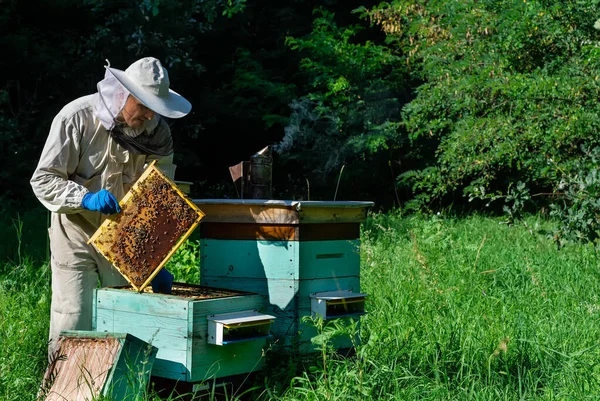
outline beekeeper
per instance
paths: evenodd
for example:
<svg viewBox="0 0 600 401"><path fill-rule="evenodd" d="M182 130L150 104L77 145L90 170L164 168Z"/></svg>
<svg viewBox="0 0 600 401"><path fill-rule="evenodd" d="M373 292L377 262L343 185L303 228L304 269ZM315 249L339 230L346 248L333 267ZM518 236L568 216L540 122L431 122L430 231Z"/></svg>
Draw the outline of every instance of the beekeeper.
<svg viewBox="0 0 600 401"><path fill-rule="evenodd" d="M52 280L52 293L48 356L54 356L57 338L62 330L92 330L93 288L128 284L121 275L88 241L108 215L121 212L118 202L139 177L150 162L157 160L156 164L170 179L174 179L173 143L169 126L163 118L181 118L191 111L191 103L169 88L170 83L167 71L156 58L147 57L134 62L124 71L106 65L105 78L97 84L97 93L81 97L67 104L54 119L37 167L30 181L34 194L51 213L50 240ZM174 277L163 268L151 284L155 292L170 292Z"/></svg>

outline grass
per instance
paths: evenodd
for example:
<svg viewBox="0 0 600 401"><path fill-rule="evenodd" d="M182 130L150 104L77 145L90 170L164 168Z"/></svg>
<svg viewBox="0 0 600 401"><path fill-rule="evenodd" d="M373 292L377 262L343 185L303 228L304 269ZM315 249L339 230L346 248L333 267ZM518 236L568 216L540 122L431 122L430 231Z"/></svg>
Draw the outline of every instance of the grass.
<svg viewBox="0 0 600 401"><path fill-rule="evenodd" d="M35 266L26 259L20 264L5 264L0 270L0 399L5 401L34 399L40 385L47 358L47 347L50 294L49 287L49 269L44 266Z"/></svg>
<svg viewBox="0 0 600 401"><path fill-rule="evenodd" d="M412 218L399 221L380 215L365 232L362 278L365 292L372 294L371 314L364 320L366 343L372 334L378 337L378 350L385 350L385 354L369 353L378 366L394 366L393 372L398 382L386 384L381 395L409 399L505 399L509 400L597 399L599 394L597 361L600 351L597 347L600 331L598 324L598 259L592 247L574 246L558 251L543 233L549 229L547 222L530 218L527 226L508 227L493 219L474 217L463 220L433 218L426 220Z"/></svg>
<svg viewBox="0 0 600 401"><path fill-rule="evenodd" d="M344 332L361 335L355 357L341 358L323 342L321 352L313 358L301 360L295 356L267 353L267 367L249 380L250 391L227 395L226 399L283 400L596 400L600 398L600 272L594 247L573 244L559 250L545 234L553 223L535 215L514 226L507 226L496 219L477 216L460 219L442 216L424 217L400 217L389 214L372 216L363 226L361 256L361 292L369 294L366 314L355 327L315 322L325 340ZM0 400L33 400L44 369L49 301L48 269L25 259L21 264L7 263L0 272ZM150 392L148 400L159 399Z"/></svg>

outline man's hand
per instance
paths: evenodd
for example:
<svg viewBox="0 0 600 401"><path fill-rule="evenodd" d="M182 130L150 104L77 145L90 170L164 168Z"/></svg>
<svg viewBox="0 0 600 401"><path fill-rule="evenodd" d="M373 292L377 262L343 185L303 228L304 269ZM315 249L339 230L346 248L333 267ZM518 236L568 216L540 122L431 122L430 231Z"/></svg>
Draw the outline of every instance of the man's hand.
<svg viewBox="0 0 600 401"><path fill-rule="evenodd" d="M103 189L95 193L89 193L85 195L82 200L82 208L93 211L98 211L104 214L112 214L117 213L122 211L117 200L107 189Z"/></svg>

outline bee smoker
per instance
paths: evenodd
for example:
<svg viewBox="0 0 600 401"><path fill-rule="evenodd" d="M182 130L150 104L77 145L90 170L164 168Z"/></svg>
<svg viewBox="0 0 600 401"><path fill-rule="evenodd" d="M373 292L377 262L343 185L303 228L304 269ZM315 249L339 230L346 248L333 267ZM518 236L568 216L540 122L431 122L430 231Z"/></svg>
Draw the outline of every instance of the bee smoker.
<svg viewBox="0 0 600 401"><path fill-rule="evenodd" d="M251 156L250 161L243 161L234 166L229 167L230 172L240 199L272 199L272 168L273 160L271 150L268 146Z"/></svg>
<svg viewBox="0 0 600 401"><path fill-rule="evenodd" d="M250 181L251 199L272 199L272 164L273 160L270 148L268 146L250 157Z"/></svg>

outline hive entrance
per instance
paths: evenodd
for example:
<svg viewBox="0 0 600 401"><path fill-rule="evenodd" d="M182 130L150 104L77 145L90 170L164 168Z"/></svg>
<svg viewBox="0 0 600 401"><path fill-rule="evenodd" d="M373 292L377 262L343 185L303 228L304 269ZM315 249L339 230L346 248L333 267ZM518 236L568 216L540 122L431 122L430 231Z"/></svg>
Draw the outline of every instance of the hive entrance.
<svg viewBox="0 0 600 401"><path fill-rule="evenodd" d="M120 202L122 212L106 219L89 241L101 252L131 284L137 292L143 290L198 224L204 215L181 191L156 168L153 162Z"/></svg>

